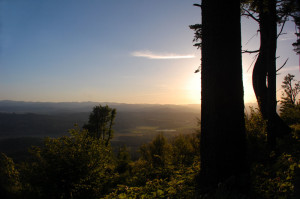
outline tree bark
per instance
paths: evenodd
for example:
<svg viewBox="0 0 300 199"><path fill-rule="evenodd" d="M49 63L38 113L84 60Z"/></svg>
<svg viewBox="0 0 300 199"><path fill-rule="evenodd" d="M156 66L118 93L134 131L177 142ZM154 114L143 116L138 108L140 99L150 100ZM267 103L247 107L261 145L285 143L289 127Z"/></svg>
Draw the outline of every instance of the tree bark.
<svg viewBox="0 0 300 199"><path fill-rule="evenodd" d="M200 183L210 186L214 186L232 176L238 176L246 171L246 160L244 111L241 51L241 35L240 12L240 0L225 1L221 0L203 0L202 3L202 61L201 80L202 88L201 93L202 97L201 102L201 156L201 162Z"/></svg>
<svg viewBox="0 0 300 199"><path fill-rule="evenodd" d="M291 132L289 128L282 120L278 115L276 109L277 105L276 90L276 60L277 38L277 27L276 4L276 0L260 0L258 7L260 24L260 40L261 42L259 55L254 67L253 72L253 86L254 90L259 106L259 107L264 119L267 120L267 137L269 146L272 150L276 148L276 138L285 133Z"/></svg>

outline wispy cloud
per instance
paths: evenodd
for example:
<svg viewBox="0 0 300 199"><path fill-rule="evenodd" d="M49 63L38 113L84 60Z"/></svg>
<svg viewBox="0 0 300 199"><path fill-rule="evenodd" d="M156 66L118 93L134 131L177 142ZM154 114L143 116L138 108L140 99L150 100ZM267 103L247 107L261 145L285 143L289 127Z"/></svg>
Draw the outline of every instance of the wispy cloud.
<svg viewBox="0 0 300 199"><path fill-rule="evenodd" d="M137 57L141 57L151 59L186 59L193 58L196 56L194 55L189 54L183 55L171 53L156 53L149 51L134 51L136 52L132 52L131 55Z"/></svg>
<svg viewBox="0 0 300 199"><path fill-rule="evenodd" d="M292 40L296 40L297 38L294 32L289 31L289 32L284 33L279 37L279 41L285 41Z"/></svg>
<svg viewBox="0 0 300 199"><path fill-rule="evenodd" d="M283 37L278 40L281 41L286 41L291 40L295 40L298 39L294 36L288 36L290 37L287 36L285 37Z"/></svg>
<svg viewBox="0 0 300 199"><path fill-rule="evenodd" d="M282 72L295 71L299 70L299 66L287 66L289 67L285 67L280 70L279 73Z"/></svg>

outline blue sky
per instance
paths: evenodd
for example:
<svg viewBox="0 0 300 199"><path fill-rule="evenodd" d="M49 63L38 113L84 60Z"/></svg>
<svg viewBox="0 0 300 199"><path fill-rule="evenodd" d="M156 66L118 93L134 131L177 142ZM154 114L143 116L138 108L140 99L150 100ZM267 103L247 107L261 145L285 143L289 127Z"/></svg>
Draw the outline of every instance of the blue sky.
<svg viewBox="0 0 300 199"><path fill-rule="evenodd" d="M105 102L179 104L189 104L200 103L200 75L192 73L200 63L200 51L192 46L193 32L188 28L189 24L201 23L201 14L200 9L191 5L200 2L195 0L129 0L125 1L115 0L0 0L0 17L1 22L0 37L1 46L0 57L0 100L49 101L57 102L64 101L92 101ZM286 29L287 34L279 42L278 52L283 55L278 61L279 66L286 56L290 58L285 70L298 76L299 72L296 68L299 59L292 50L291 43L296 39L293 33L295 27L290 23ZM254 101L254 97L251 91L251 68L247 72L253 56L245 56L243 61L244 67L245 101ZM256 31L256 25L248 20L243 20L243 45ZM255 38L244 47L249 49L257 47L259 39ZM281 72L283 77L288 72Z"/></svg>

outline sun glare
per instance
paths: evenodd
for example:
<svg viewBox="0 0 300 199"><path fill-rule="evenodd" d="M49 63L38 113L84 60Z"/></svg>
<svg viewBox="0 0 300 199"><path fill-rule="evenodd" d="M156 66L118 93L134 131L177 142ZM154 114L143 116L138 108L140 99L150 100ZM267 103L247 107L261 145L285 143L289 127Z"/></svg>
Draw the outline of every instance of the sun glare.
<svg viewBox="0 0 300 199"><path fill-rule="evenodd" d="M187 97L187 99L186 99L189 103L193 103L197 104L201 103L201 79L199 74L191 74L193 75L189 77L186 82L185 90ZM244 95L244 102L247 103L251 103L256 102L256 100L254 92L252 86L252 82L251 73L247 74L245 74L243 75Z"/></svg>
<svg viewBox="0 0 300 199"><path fill-rule="evenodd" d="M244 102L247 103L252 103L256 102L256 98L253 90L252 83L252 74L250 73L245 73L247 74L243 74L243 78L244 94Z"/></svg>
<svg viewBox="0 0 300 199"><path fill-rule="evenodd" d="M201 101L201 82L200 75L198 74L194 74L194 72L187 81L185 89L187 93L187 97L190 103L195 104L199 104Z"/></svg>

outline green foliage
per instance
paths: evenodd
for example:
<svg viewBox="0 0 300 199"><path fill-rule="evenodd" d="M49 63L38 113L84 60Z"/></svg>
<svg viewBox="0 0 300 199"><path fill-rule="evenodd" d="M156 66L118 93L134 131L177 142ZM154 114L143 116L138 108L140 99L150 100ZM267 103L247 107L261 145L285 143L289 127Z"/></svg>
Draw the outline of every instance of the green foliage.
<svg viewBox="0 0 300 199"><path fill-rule="evenodd" d="M8 157L3 153L0 153L0 198L12 198L16 197L19 193L21 186L20 187L19 177L19 173L15 166L15 165L12 159Z"/></svg>
<svg viewBox="0 0 300 199"><path fill-rule="evenodd" d="M291 125L291 128L293 129L294 135L293 133L293 137L295 140L299 140L300 136L300 124L299 123L297 124Z"/></svg>
<svg viewBox="0 0 300 199"><path fill-rule="evenodd" d="M296 102L296 98L298 94L300 91L300 83L299 81L293 85L293 83L291 82L296 81L294 78L296 76L289 74L284 77L284 81L282 83L282 87L284 90L284 94L282 103L286 103L295 104Z"/></svg>
<svg viewBox="0 0 300 199"><path fill-rule="evenodd" d="M199 148L199 140L196 135L192 135L186 136L180 135L169 141L160 133L151 143L145 144L140 147L140 151L141 155L140 159L136 161L131 163L131 169L132 177L129 183L132 186L144 186L146 182L151 181L155 179L164 179L168 180L172 179L176 172L192 166L195 162L199 161L199 153L196 152Z"/></svg>
<svg viewBox="0 0 300 199"><path fill-rule="evenodd" d="M151 143L143 145L140 149L142 159L145 160L155 168L161 168L170 164L170 154L171 150L170 146L167 141L163 134L158 134L154 140Z"/></svg>
<svg viewBox="0 0 300 199"><path fill-rule="evenodd" d="M117 165L116 169L118 172L119 173L123 173L129 170L129 167L131 159L130 156L129 151L128 151L126 146L123 146L119 148L116 160L117 161Z"/></svg>
<svg viewBox="0 0 300 199"><path fill-rule="evenodd" d="M105 196L106 199L113 198L120 198L118 199L125 198L142 198L146 199L159 198L195 198L195 178L199 172L200 168L200 164L197 160L193 165L184 169L175 171L171 178L168 179L158 178L152 180L148 180L143 186L135 186L131 187L126 185L119 185L115 191L110 194Z"/></svg>
<svg viewBox="0 0 300 199"><path fill-rule="evenodd" d="M300 89L300 82L298 81L297 83L293 84L294 80L294 75L289 74L284 77L284 81L282 83L282 87L284 90L280 103L281 103L280 113L281 117L287 124L291 124L300 123L300 104L296 102L297 98L298 93L299 95Z"/></svg>
<svg viewBox="0 0 300 199"><path fill-rule="evenodd" d="M248 160L251 166L251 181L252 187L250 196L253 198L268 198L272 199L287 198L292 198L294 193L294 186L296 178L296 170L300 169L299 137L300 127L297 125L292 126L293 130L292 134L288 135L283 139L279 139L276 151L270 151L267 146L266 139L266 121L264 121L260 112L250 107L250 113L245 116L246 127L248 146Z"/></svg>
<svg viewBox="0 0 300 199"><path fill-rule="evenodd" d="M288 198L292 198L294 193L294 186L296 178L296 170L300 170L300 160L287 153L284 153L275 160L274 164L268 165L262 163L258 163L253 166L252 171L254 190L261 198L279 199Z"/></svg>
<svg viewBox="0 0 300 199"><path fill-rule="evenodd" d="M232 176L223 182L218 184L218 185L216 188L206 192L207 193L202 194L201 192L198 197L198 198L203 199L245 199L250 198L252 197L248 197L247 194L241 192L243 191L240 190L246 189L243 187L247 187L248 183L247 182L247 177L245 176L246 177L237 178Z"/></svg>
<svg viewBox="0 0 300 199"><path fill-rule="evenodd" d="M283 120L288 124L290 125L300 123L300 104L294 104L296 105L289 104L287 104L281 107L281 111L280 115Z"/></svg>
<svg viewBox="0 0 300 199"><path fill-rule="evenodd" d="M31 194L31 197L46 198L75 198L98 197L107 192L115 177L111 148L105 144L105 141L96 139L90 136L86 130L81 131L77 128L70 130L70 136L64 136L56 139L52 138L46 138L43 147L35 147L31 149L32 160L27 162L23 165L23 181L26 191Z"/></svg>
<svg viewBox="0 0 300 199"><path fill-rule="evenodd" d="M149 179L153 179L157 177L159 177L155 174L160 172L160 171L153 169L152 165L147 162L147 161L140 159L136 161L131 163L131 173L133 174L130 180L129 184L133 186L141 186L145 184Z"/></svg>
<svg viewBox="0 0 300 199"><path fill-rule="evenodd" d="M266 156L267 148L266 150L267 144L267 130L266 132L267 125L267 121L263 119L263 117L259 109L254 109L253 107L249 107L250 109L250 113L246 114L245 117L245 123L247 140L248 148L248 160L251 162L255 161L259 161L265 158Z"/></svg>
<svg viewBox="0 0 300 199"><path fill-rule="evenodd" d="M118 183L126 183L128 182L130 178L131 164L131 158L126 146L123 146L119 148L116 158L116 167L115 169L116 171L119 175Z"/></svg>
<svg viewBox="0 0 300 199"><path fill-rule="evenodd" d="M145 144L140 147L141 158L137 161L132 164L132 172L136 175L132 179L132 184L137 185L143 185L146 181L156 179L156 178L163 179L169 179L173 176L174 172L187 167L191 166L195 161L199 160L199 138L195 135L188 135L190 136L179 135L173 138L170 142L160 133L153 141L148 144Z"/></svg>
<svg viewBox="0 0 300 199"><path fill-rule="evenodd" d="M250 106L250 114L246 115L245 119L246 123L248 146L248 160L251 165L251 180L252 186L250 195L254 198L268 198L272 199L287 198L292 198L294 193L294 186L296 178L296 170L300 169L299 136L300 129L299 125L293 125L293 133L283 139L278 140L278 147L276 151L269 151L266 142L266 121L264 121L259 110L256 111Z"/></svg>
<svg viewBox="0 0 300 199"><path fill-rule="evenodd" d="M253 107L249 107L250 109L250 113L245 115L245 125L248 136L259 137L266 137L266 122L263 118L262 114L261 113L258 108L254 109Z"/></svg>
<svg viewBox="0 0 300 199"><path fill-rule="evenodd" d="M162 179L171 177L170 176L173 168L171 164L171 159L172 151L171 146L163 135L164 134L158 134L150 143L142 145L140 148L141 158L137 162L132 165L132 171L135 175L135 178L132 179L132 184L141 185L145 184L147 180L151 180L156 178L160 178Z"/></svg>
<svg viewBox="0 0 300 199"><path fill-rule="evenodd" d="M182 135L178 135L171 141L172 149L172 164L175 166L190 166L195 160L199 152L199 144L200 142L195 135L187 136Z"/></svg>
<svg viewBox="0 0 300 199"><path fill-rule="evenodd" d="M278 151L269 151L266 142L266 123L258 109L250 108L250 112L245 116L248 147L248 158L251 175L251 182L247 182L247 177L239 179L233 177L229 178L212 189L203 194L201 187L196 183L199 179L200 165L200 159L199 154L200 148L199 134L179 135L168 139L162 134L158 134L151 142L140 147L141 158L136 161L131 161L128 150L125 146L118 148L114 157L110 145L106 146L106 140L99 139L91 134L86 130L77 128L70 130L70 135L57 138L45 138L43 147L32 147L31 152L31 158L21 165L18 173L12 160L1 153L0 158L0 170L1 192L10 194L2 198L11 198L21 196L25 198L124 198L191 198L213 199L228 198L232 199L253 198L294 198L295 181L300 170L300 161L299 142L300 128L299 124L292 125L293 133L283 139L278 140ZM244 187L246 182L250 190L248 196L240 192L240 187Z"/></svg>
<svg viewBox="0 0 300 199"><path fill-rule="evenodd" d="M91 136L93 136L96 138L104 140L107 146L109 142L113 137L113 130L112 128L116 114L116 109L113 109L107 106L108 105L104 106L99 105L94 107L92 113L90 114L88 124L85 124L83 128L87 129Z"/></svg>

